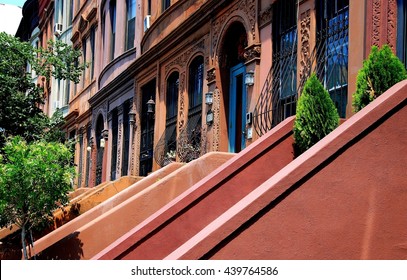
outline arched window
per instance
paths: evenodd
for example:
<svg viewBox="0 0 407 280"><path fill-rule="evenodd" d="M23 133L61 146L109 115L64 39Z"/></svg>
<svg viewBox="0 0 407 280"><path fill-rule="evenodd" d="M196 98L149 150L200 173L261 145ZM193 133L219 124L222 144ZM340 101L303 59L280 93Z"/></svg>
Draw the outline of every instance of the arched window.
<svg viewBox="0 0 407 280"><path fill-rule="evenodd" d="M188 110L188 120L186 126L180 131L180 135L177 142L178 144L178 155L180 160L184 162L188 162L199 157L201 153L201 133L202 111L203 80L203 72L204 70L203 57L198 55L191 63L189 67L188 94L189 103Z"/></svg>

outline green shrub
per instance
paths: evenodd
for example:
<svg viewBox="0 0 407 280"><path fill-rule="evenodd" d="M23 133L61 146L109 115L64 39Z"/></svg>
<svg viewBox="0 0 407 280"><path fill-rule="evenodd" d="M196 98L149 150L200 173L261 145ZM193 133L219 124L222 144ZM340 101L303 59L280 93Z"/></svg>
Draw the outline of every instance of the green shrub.
<svg viewBox="0 0 407 280"><path fill-rule="evenodd" d="M306 82L302 93L298 101L296 116L296 119L294 123L294 137L296 153L302 153L308 149L328 134L338 126L339 122L339 116L335 106L327 91L319 81L314 73L312 74Z"/></svg>
<svg viewBox="0 0 407 280"><path fill-rule="evenodd" d="M396 55L394 55L388 45L384 45L380 50L376 45L372 47L371 52L367 60L363 61L363 66L358 73L357 78L356 91L353 96L353 107L356 112L360 110L395 84L402 80L407 79L407 75L406 70L403 64Z"/></svg>

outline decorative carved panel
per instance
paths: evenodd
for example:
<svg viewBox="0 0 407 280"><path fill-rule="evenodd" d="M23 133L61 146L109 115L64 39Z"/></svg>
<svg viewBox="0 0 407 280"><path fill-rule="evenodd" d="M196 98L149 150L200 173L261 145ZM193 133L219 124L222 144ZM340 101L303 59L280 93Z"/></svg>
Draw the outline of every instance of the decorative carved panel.
<svg viewBox="0 0 407 280"><path fill-rule="evenodd" d="M207 73L207 80L208 84L212 83L216 81L216 73L215 68L212 68L208 70Z"/></svg>
<svg viewBox="0 0 407 280"><path fill-rule="evenodd" d="M217 87L214 91L213 96L213 103L212 107L214 112L213 133L212 151L219 151L220 141L220 103L221 103L220 99L221 95L220 91Z"/></svg>
<svg viewBox="0 0 407 280"><path fill-rule="evenodd" d="M397 43L397 1L395 0L388 0L387 17L388 22L387 23L387 43L395 53L395 47Z"/></svg>
<svg viewBox="0 0 407 280"><path fill-rule="evenodd" d="M250 46L248 46L245 50L244 54L245 62L247 63L251 61L256 59L260 59L261 52L261 48L260 44L254 44Z"/></svg>
<svg viewBox="0 0 407 280"><path fill-rule="evenodd" d="M300 70L299 68L300 76L300 80L302 80L305 74L306 76L309 71L311 66L308 62L310 58L310 33L311 23L310 10L308 10L301 14L300 30L301 42L300 63Z"/></svg>
<svg viewBox="0 0 407 280"><path fill-rule="evenodd" d="M371 45L380 46L387 43L394 52L397 40L396 32L397 32L397 0L369 0L367 6L367 32L366 37L367 41L366 52L367 56L370 52Z"/></svg>
<svg viewBox="0 0 407 280"><path fill-rule="evenodd" d="M179 122L178 125L179 129L182 129L185 123L185 81L186 77L185 72L182 72L180 76L179 91L179 100L179 119L178 117Z"/></svg>

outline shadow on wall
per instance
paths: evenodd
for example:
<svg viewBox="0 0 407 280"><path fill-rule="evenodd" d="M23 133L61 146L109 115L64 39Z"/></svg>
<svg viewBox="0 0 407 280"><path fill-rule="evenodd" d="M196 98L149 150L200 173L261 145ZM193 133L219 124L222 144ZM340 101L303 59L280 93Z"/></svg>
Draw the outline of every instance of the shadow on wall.
<svg viewBox="0 0 407 280"><path fill-rule="evenodd" d="M79 232L74 232L45 250L36 256L36 260L50 260L49 256L53 256L52 260L80 260L83 256L83 242L78 238ZM64 246L60 246L63 242Z"/></svg>

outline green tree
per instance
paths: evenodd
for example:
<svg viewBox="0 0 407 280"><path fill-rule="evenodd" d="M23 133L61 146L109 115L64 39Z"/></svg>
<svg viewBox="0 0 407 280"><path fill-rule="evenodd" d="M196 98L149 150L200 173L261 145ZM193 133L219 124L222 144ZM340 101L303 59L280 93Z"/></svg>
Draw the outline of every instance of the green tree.
<svg viewBox="0 0 407 280"><path fill-rule="evenodd" d="M30 240L32 245L32 230L44 226L47 222L53 219L52 212L60 205L65 205L68 201L68 191L72 189L71 185L71 181L74 175L74 168L70 165L71 153L66 145L59 143L48 143L42 140L29 143L18 136L10 139L5 145L3 157L0 154L0 227L8 227L14 224L21 228L21 242L24 258L28 259L26 237L29 232L31 236Z"/></svg>
<svg viewBox="0 0 407 280"><path fill-rule="evenodd" d="M298 153L302 153L308 149L336 128L339 124L339 116L336 108L328 93L318 79L315 74L312 74L306 82L302 93L298 101L297 107L296 118L293 131L296 149Z"/></svg>
<svg viewBox="0 0 407 280"><path fill-rule="evenodd" d="M53 132L58 128L54 126L55 120L50 120L42 111L39 106L44 103L43 89L40 85L33 83L31 73L27 71L27 65L30 65L37 75L44 77L47 82L52 76L58 79L65 79L77 83L85 65L76 63L81 55L80 51L74 49L70 46L59 41L49 41L46 49L36 49L30 44L26 42L21 42L19 39L2 32L0 34L0 108L0 147L2 147L7 136L21 136L28 141L32 141L44 138L46 133Z"/></svg>
<svg viewBox="0 0 407 280"><path fill-rule="evenodd" d="M407 75L405 67L401 61L393 53L388 45L384 45L380 50L376 45L372 47L371 52L367 60L363 61L363 66L358 73L357 79L356 90L353 96L353 107L356 112L360 110L395 84L402 80L407 79Z"/></svg>

